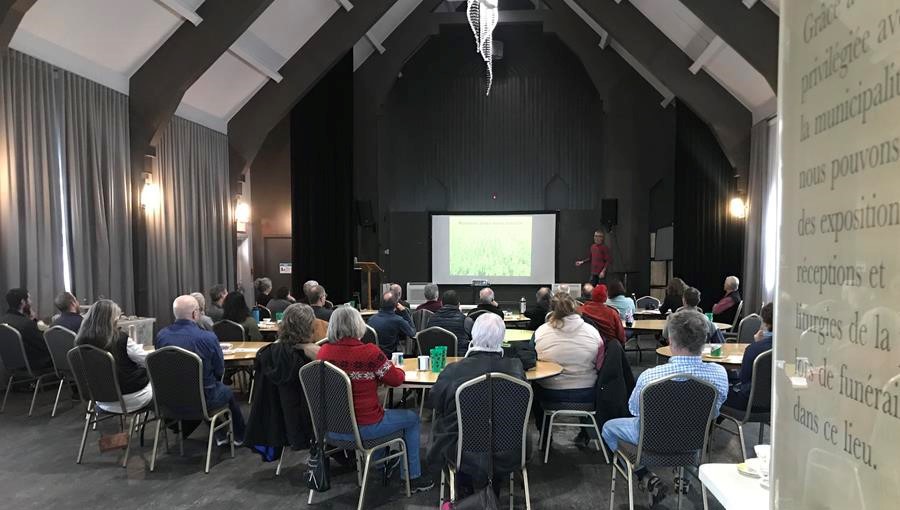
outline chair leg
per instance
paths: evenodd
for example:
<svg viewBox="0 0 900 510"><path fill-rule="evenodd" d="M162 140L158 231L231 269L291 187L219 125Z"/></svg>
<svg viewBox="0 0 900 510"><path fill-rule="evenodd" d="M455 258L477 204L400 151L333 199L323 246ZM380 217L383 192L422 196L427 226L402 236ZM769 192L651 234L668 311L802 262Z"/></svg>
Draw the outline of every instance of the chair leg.
<svg viewBox="0 0 900 510"><path fill-rule="evenodd" d="M707 490L704 484L701 481L701 486L703 505L703 510L708 510L708 495Z"/></svg>
<svg viewBox="0 0 900 510"><path fill-rule="evenodd" d="M439 491L439 510L441 510L445 501L444 497L446 484L445 471L442 467L441 472Z"/></svg>
<svg viewBox="0 0 900 510"><path fill-rule="evenodd" d="M510 472L510 477L509 481L510 485L509 488L509 506L510 510L513 510L514 506L514 472Z"/></svg>
<svg viewBox="0 0 900 510"><path fill-rule="evenodd" d="M10 376L6 388L3 400L2 405L0 405L0 414L4 411L8 396L10 392L13 383L14 377L15 376Z"/></svg>
<svg viewBox="0 0 900 510"><path fill-rule="evenodd" d="M456 503L456 488L455 471L451 469L448 469L449 477L449 486L451 506Z"/></svg>
<svg viewBox="0 0 900 510"><path fill-rule="evenodd" d="M615 453L613 453L611 475L610 501L609 510L614 510L614 503L617 471Z"/></svg>
<svg viewBox="0 0 900 510"><path fill-rule="evenodd" d="M153 447L151 457L150 470L152 473L155 469L155 465L157 454L157 449L162 419L157 419L157 424L155 432L154 437Z"/></svg>
<svg viewBox="0 0 900 510"><path fill-rule="evenodd" d="M279 459L276 469L275 476L279 476L281 471L282 463L287 452L286 447L283 447Z"/></svg>
<svg viewBox="0 0 900 510"><path fill-rule="evenodd" d="M405 483L406 497L411 497L410 477L409 466L408 462L407 447L404 441L400 441L400 446L402 454L401 458Z"/></svg>
<svg viewBox="0 0 900 510"><path fill-rule="evenodd" d="M209 433L208 438L208 445L206 459L205 470L205 474L209 474L211 454L214 437L214 433L216 422L217 417L215 415L211 420Z"/></svg>
<svg viewBox="0 0 900 510"><path fill-rule="evenodd" d="M679 482L677 490L677 510L681 510L682 496L686 488L685 485L684 470L683 466L679 466L678 469Z"/></svg>
<svg viewBox="0 0 900 510"><path fill-rule="evenodd" d="M549 452L552 441L552 432L554 421L555 413L550 415L549 423L547 429L545 441L545 450L544 463L547 464L549 456Z"/></svg>
<svg viewBox="0 0 900 510"><path fill-rule="evenodd" d="M38 393L41 389L41 385L43 376L40 376L35 383L35 387L32 398L28 414L29 417L32 416Z"/></svg>
<svg viewBox="0 0 900 510"><path fill-rule="evenodd" d="M634 510L633 475L633 470L630 465L626 467L628 467L627 474L628 488L629 506L629 510Z"/></svg>
<svg viewBox="0 0 900 510"><path fill-rule="evenodd" d="M602 437L601 432L596 421L594 414L589 414L593 424L595 430L598 437L597 441L598 443L598 448L602 451L605 460L608 465L610 462L610 458L607 452L606 447L603 441Z"/></svg>
<svg viewBox="0 0 900 510"><path fill-rule="evenodd" d="M522 471L523 482L525 495L526 510L531 510L530 491L527 468L523 466Z"/></svg>
<svg viewBox="0 0 900 510"><path fill-rule="evenodd" d="M757 444L763 444L764 436L764 430L765 424L762 422L760 422L759 425L758 437L758 441Z"/></svg>
<svg viewBox="0 0 900 510"><path fill-rule="evenodd" d="M250 377L250 393L248 397L248 405L252 406L252 398L255 386L255 377L251 376Z"/></svg>
<svg viewBox="0 0 900 510"><path fill-rule="evenodd" d="M123 468L126 468L128 459L130 453L131 445L137 422L139 418L138 414L133 414L129 423L128 430L128 437L122 465Z"/></svg>
<svg viewBox="0 0 900 510"><path fill-rule="evenodd" d="M543 448L545 437L545 427L547 415L546 411L542 417L539 433L539 446L538 444L539 451Z"/></svg>
<svg viewBox="0 0 900 510"><path fill-rule="evenodd" d="M61 393L61 391L65 382L65 379L61 379L59 384L58 389L51 414L51 418L55 417Z"/></svg>
<svg viewBox="0 0 900 510"><path fill-rule="evenodd" d="M178 436L177 436L179 447L179 452L180 456L184 457L184 442L183 423L180 419L178 422Z"/></svg>
<svg viewBox="0 0 900 510"><path fill-rule="evenodd" d="M747 457L746 445L745 444L745 439L743 431L743 425L739 423L738 426L739 437L742 456L743 461L746 461Z"/></svg>
<svg viewBox="0 0 900 510"><path fill-rule="evenodd" d="M85 422L81 441L76 460L76 464L80 464L82 461L87 435L91 425L92 418L94 414L93 411L86 411Z"/></svg>
<svg viewBox="0 0 900 510"><path fill-rule="evenodd" d="M228 420L229 418L228 426L229 424L228 441L229 439L231 458L235 458L234 432L233 425L233 417L229 411Z"/></svg>
<svg viewBox="0 0 900 510"><path fill-rule="evenodd" d="M358 503L357 510L362 510L365 496L365 492L368 479L368 474L373 450L368 450L366 453L366 457L364 465L364 469L362 477L362 485L360 490L360 494Z"/></svg>

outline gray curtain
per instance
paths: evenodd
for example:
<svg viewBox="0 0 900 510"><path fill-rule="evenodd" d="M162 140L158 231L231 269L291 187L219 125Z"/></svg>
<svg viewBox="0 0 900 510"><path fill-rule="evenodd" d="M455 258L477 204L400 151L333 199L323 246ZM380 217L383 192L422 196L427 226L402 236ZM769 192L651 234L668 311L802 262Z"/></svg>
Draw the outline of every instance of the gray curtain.
<svg viewBox="0 0 900 510"><path fill-rule="evenodd" d="M0 51L0 291L5 292L7 288L23 286L29 288L36 311L46 317L53 311L52 297L64 287L64 271L62 239L60 137L62 112L61 80L53 66L12 50Z"/></svg>
<svg viewBox="0 0 900 510"><path fill-rule="evenodd" d="M748 185L748 215L746 219L744 268L742 286L742 294L744 301L744 314L757 313L766 298L763 277L765 246L765 213L769 200L776 198L769 196L775 174L770 167L770 153L769 120L762 120L751 129L751 152Z"/></svg>
<svg viewBox="0 0 900 510"><path fill-rule="evenodd" d="M71 239L69 250L71 264L73 268L73 291L77 296L90 302L103 297L116 301L126 313L134 313L134 269L132 265L131 180L129 149L128 98L123 94L66 71L63 75L65 95L65 149L64 153Z"/></svg>
<svg viewBox="0 0 900 510"><path fill-rule="evenodd" d="M149 314L157 318L157 326L164 326L172 321L171 305L174 298L181 294L197 291L203 292L215 283L222 283L233 289L235 270L231 204L228 169L227 136L202 126L175 116L162 134L157 149L157 159L153 179L160 187L163 203L154 211L146 211L148 227L148 248Z"/></svg>

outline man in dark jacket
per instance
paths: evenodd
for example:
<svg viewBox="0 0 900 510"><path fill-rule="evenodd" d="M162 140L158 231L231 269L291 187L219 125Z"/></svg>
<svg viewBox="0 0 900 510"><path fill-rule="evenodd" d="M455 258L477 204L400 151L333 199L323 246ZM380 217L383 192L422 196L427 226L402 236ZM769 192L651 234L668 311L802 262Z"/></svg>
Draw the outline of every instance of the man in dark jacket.
<svg viewBox="0 0 900 510"><path fill-rule="evenodd" d="M435 312L441 308L443 304L439 298L439 289L437 284L433 283L427 283L424 288L423 291L426 302L423 303L417 306L416 310L427 310L433 312Z"/></svg>
<svg viewBox="0 0 900 510"><path fill-rule="evenodd" d="M415 337L416 331L409 310L399 303L395 294L389 291L383 294L380 310L369 319L368 323L377 333L379 346L389 359L392 353L401 349L400 344L401 337Z"/></svg>
<svg viewBox="0 0 900 510"><path fill-rule="evenodd" d="M495 300L495 295L492 289L488 287L484 287L479 293L479 303L476 307L468 313L471 314L479 310L486 310L497 315L502 319L504 318L503 312Z"/></svg>
<svg viewBox="0 0 900 510"><path fill-rule="evenodd" d="M27 358L32 370L52 367L49 351L32 313L30 294L27 289L21 288L9 289L6 295L6 299L9 309L0 319L0 323L5 323L17 330L21 336Z"/></svg>
<svg viewBox="0 0 900 510"><path fill-rule="evenodd" d="M459 299L455 291L449 290L444 292L442 298L443 306L433 314L428 323L428 327L440 327L449 331L455 334L457 338L457 347L459 356L464 356L471 338L471 333L473 320L461 312L459 308Z"/></svg>
<svg viewBox="0 0 900 510"><path fill-rule="evenodd" d="M501 344L506 333L503 320L491 314L484 314L476 320L472 329L472 343L465 359L449 365L442 371L428 395L427 405L435 410L431 447L425 463L435 474L452 459L456 460L458 435L458 416L455 398L457 389L464 383L472 379L491 372L503 373L525 381L525 373L519 359L504 359ZM462 465L457 468L460 473L480 487L487 480L487 459L463 455ZM521 451L494 452L494 480L502 480L504 475L519 469L521 461Z"/></svg>
<svg viewBox="0 0 900 510"><path fill-rule="evenodd" d="M530 319L529 328L534 331L546 322L545 318L550 309L551 293L551 289L547 287L540 287L535 296L536 298L536 302L534 306L527 308L524 315Z"/></svg>

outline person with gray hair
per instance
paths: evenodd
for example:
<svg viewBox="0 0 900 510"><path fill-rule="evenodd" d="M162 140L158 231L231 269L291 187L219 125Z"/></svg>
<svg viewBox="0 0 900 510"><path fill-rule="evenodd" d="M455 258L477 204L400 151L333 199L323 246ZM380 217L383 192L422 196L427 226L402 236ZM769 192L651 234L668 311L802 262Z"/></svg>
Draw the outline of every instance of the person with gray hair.
<svg viewBox="0 0 900 510"><path fill-rule="evenodd" d="M545 323L547 314L550 313L551 289L545 286L539 288L535 295L535 305L528 307L524 314L530 321L528 329L535 330Z"/></svg>
<svg viewBox="0 0 900 510"><path fill-rule="evenodd" d="M478 310L486 310L497 315L502 319L505 317L502 310L496 302L494 291L489 287L484 287L479 293L479 304L473 310L469 312L470 315Z"/></svg>
<svg viewBox="0 0 900 510"><path fill-rule="evenodd" d="M333 312L333 309L327 308L325 304L327 299L327 293L324 287L317 284L309 289L307 296L309 300L309 303L315 314L316 318L326 321L330 321L330 318Z"/></svg>
<svg viewBox="0 0 900 510"><path fill-rule="evenodd" d="M146 353L141 345L137 344L126 332L119 329L117 323L121 313L120 307L113 301L102 299L92 305L86 315L76 338L75 345L91 345L111 353L116 361L116 375L126 409L123 412L132 412L146 406L152 400L153 394L146 368ZM122 413L121 404L117 402L96 402L99 408L108 412Z"/></svg>
<svg viewBox="0 0 900 510"><path fill-rule="evenodd" d="M201 329L196 322L200 316L200 305L192 295L182 295L175 299L172 306L175 322L159 332L154 346L158 349L169 346L179 347L194 353L200 357L202 364L202 374L204 390L207 406L211 409L228 406L231 411L236 445L242 444L245 431L245 423L242 412L230 387L221 382L224 371L224 353L217 337L214 333ZM217 446L228 444L224 429L216 432ZM235 293L242 301L243 296Z"/></svg>
<svg viewBox="0 0 900 510"><path fill-rule="evenodd" d="M424 286L423 292L426 302L421 304L416 307L416 310L427 310L433 312L438 311L443 305L442 301L439 298L439 288L437 284L433 283L429 283Z"/></svg>
<svg viewBox="0 0 900 510"><path fill-rule="evenodd" d="M54 305L60 313L53 321L52 326L60 326L77 333L82 323L83 318L79 312L80 306L76 297L70 292L66 291L58 294L54 301Z"/></svg>
<svg viewBox="0 0 900 510"><path fill-rule="evenodd" d="M675 374L689 375L708 382L716 388L717 394L715 413L717 415L728 394L729 389L727 373L721 365L703 362L701 355L707 336L707 318L699 312L692 310L681 310L667 318L672 356L667 363L644 371L639 377L629 400L629 409L633 417L612 419L605 423L602 430L602 437L612 452L616 452L620 441L634 445L638 445L640 426L640 394L648 384ZM635 472L641 482L639 485L648 491L651 506L655 505L665 497L667 490L657 475L642 467L638 467Z"/></svg>
<svg viewBox="0 0 900 510"><path fill-rule="evenodd" d="M307 280L302 286L302 292L304 301L308 304L312 304L310 293L311 289L320 284L315 280Z"/></svg>
<svg viewBox="0 0 900 510"><path fill-rule="evenodd" d="M272 290L273 286L272 280L267 277L259 277L254 282L256 305L266 306L271 299L270 294Z"/></svg>
<svg viewBox="0 0 900 510"><path fill-rule="evenodd" d="M493 314L486 313L477 317L472 328L472 339L465 358L446 366L441 372L428 394L426 404L435 411L433 423L432 442L427 455L426 464L434 473L449 462L456 462L458 434L458 417L455 398L457 389L465 382L488 373L501 373L526 381L525 373L522 363L518 358L504 358L502 344L505 334L505 325L502 319ZM494 477L498 479L518 469L521 461L521 450L514 450L496 454L494 458ZM484 465L464 456L463 465L457 467L459 471L468 474L471 479L483 481L487 478Z"/></svg>
<svg viewBox="0 0 900 510"><path fill-rule="evenodd" d="M723 286L725 294L712 308L713 318L714 322L720 322L728 324L732 324L740 317L736 317L738 306L742 301L742 297L739 291L740 280L735 276L729 276L725 278Z"/></svg>
<svg viewBox="0 0 900 510"><path fill-rule="evenodd" d="M210 301L206 309L206 313L215 323L224 319L224 311L223 307L225 299L228 293L227 288L222 284L216 284L210 288L208 293Z"/></svg>
<svg viewBox="0 0 900 510"><path fill-rule="evenodd" d="M328 326L328 342L319 349L318 360L328 361L347 373L352 384L353 404L361 438L365 440L385 436L402 430L406 444L409 469L410 487L412 492L424 491L433 487L434 483L430 476L422 473L419 456L420 422L416 412L404 409L384 409L378 396L379 383L396 388L405 382L405 374L401 368L394 365L376 345L362 343L361 339L365 331L366 325L357 309L347 306L336 307ZM335 440L353 440L352 435L331 434ZM388 291L385 296L394 297Z"/></svg>
<svg viewBox="0 0 900 510"><path fill-rule="evenodd" d="M701 294L699 290L693 287L688 287L683 290L682 297L682 306L675 311L691 310L703 313L699 306L700 298ZM724 337L712 321L707 320L707 343L724 343ZM669 334L668 322L661 332L662 338L668 340Z"/></svg>
<svg viewBox="0 0 900 510"><path fill-rule="evenodd" d="M199 292L195 292L190 294L198 302L199 316L196 323L203 329L209 331L213 331L213 320L205 314L206 307L205 298L203 294Z"/></svg>

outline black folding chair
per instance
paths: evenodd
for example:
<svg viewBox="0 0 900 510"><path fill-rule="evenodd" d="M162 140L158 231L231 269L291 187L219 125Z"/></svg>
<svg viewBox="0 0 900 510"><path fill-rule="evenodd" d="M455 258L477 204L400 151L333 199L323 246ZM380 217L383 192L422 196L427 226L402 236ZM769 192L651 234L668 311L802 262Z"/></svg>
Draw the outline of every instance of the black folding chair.
<svg viewBox="0 0 900 510"><path fill-rule="evenodd" d="M59 378L59 384L51 414L51 418L55 416L61 393L64 383L71 382L73 377L72 370L67 358L67 354L75 345L76 334L69 329L59 326L54 326L44 332L44 339L51 356L56 377Z"/></svg>
<svg viewBox="0 0 900 510"><path fill-rule="evenodd" d="M721 417L732 422L737 426L738 434L740 440L742 456L746 461L747 455L743 427L747 423L759 423L759 430L758 443L762 444L765 424L770 424L771 418L771 389L772 367L772 349L759 354L753 363L751 382L751 388L746 409L739 409L723 406L720 410ZM717 427L730 433L735 433L717 423Z"/></svg>
<svg viewBox="0 0 900 510"><path fill-rule="evenodd" d="M55 379L51 380L56 374L54 368L33 369L27 357L23 341L20 332L6 323L0 325L0 360L10 374L7 384L2 404L0 408L0 414L4 411L8 396L13 386L34 383L34 390L29 409L28 416L32 416L37 396L44 386L56 383Z"/></svg>

